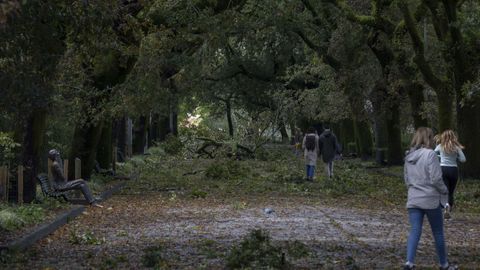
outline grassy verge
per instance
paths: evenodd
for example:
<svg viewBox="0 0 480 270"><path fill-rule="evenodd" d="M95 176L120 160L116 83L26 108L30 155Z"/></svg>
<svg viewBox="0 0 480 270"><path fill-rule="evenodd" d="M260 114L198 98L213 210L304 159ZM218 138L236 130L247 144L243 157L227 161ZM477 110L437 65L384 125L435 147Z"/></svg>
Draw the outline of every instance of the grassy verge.
<svg viewBox="0 0 480 270"><path fill-rule="evenodd" d="M457 207L456 211L463 212L480 213L480 179L472 179L460 179L457 185L455 192L455 202ZM401 166L382 167L380 170L389 174L397 175L399 179L403 179L403 167Z"/></svg>
<svg viewBox="0 0 480 270"><path fill-rule="evenodd" d="M368 169L360 160L344 160L335 163L335 178L327 179L324 175L324 166L322 162L318 162L315 181L311 182L305 181L303 159L294 156L292 152L286 148L280 148L270 152L268 156L262 155L259 159L234 160L226 158L210 159L192 159L181 156L170 156L160 149L153 148L150 155L132 159L131 164L125 166L130 170L134 169L141 172L139 179L128 183L127 187L123 190L123 194L144 194L160 192L169 192L174 197L183 197L197 199L213 196L217 198L226 198L252 196L292 196L313 197L353 203L355 207L371 207L372 203L377 207L403 206L406 201L406 189L401 175L403 170L402 166L381 168L390 175L378 174L375 170ZM480 186L476 180L466 180L460 182L456 196L458 204L463 206L459 211L480 213Z"/></svg>
<svg viewBox="0 0 480 270"><path fill-rule="evenodd" d="M151 155L133 159L134 165L141 174L138 180L129 182L123 190L123 194L144 194L160 192L169 192L174 196L182 196L197 199L213 196L217 198L224 198L252 196L287 196L320 197L326 199L345 200L358 202L358 206L367 206L373 201L378 205L401 205L405 203L406 191L402 180L397 178L374 174L366 170L358 160L345 160L335 164L335 176L332 180L324 177L323 162L318 162L315 181L311 182L305 181L303 160L294 156L287 148L266 159L232 160L227 158L215 159L186 159L181 156L173 156L164 155L158 150L154 150Z"/></svg>
<svg viewBox="0 0 480 270"><path fill-rule="evenodd" d="M4 234L15 231L24 227L34 224L42 222L48 217L50 213L66 207L65 204L60 201L54 199L41 197L38 203L20 205L0 204L0 232Z"/></svg>
<svg viewBox="0 0 480 270"><path fill-rule="evenodd" d="M0 243L4 242L8 239L14 238L15 234L25 228L39 224L53 217L60 211L70 207L68 203L62 200L44 197L39 187L38 186L37 195L37 200L33 203L20 205L14 204L8 204L4 203L0 204ZM105 176L95 175L92 180L87 183L95 196L97 196L103 191L112 183L111 177Z"/></svg>

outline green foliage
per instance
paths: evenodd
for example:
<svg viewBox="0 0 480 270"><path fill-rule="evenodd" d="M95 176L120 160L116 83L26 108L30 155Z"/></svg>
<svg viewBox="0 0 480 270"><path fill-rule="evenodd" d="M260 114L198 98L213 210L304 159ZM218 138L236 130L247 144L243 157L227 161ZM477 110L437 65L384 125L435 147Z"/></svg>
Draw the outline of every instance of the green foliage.
<svg viewBox="0 0 480 270"><path fill-rule="evenodd" d="M221 160L212 164L208 167L207 167L205 172L205 176L211 179L222 180L237 179L245 176L249 174L250 169L248 167L242 166L242 163L234 160Z"/></svg>
<svg viewBox="0 0 480 270"><path fill-rule="evenodd" d="M4 230L10 231L15 230L21 227L25 224L25 221L24 221L15 213L6 209L0 211L0 228Z"/></svg>
<svg viewBox="0 0 480 270"><path fill-rule="evenodd" d="M301 242L297 240L295 240L295 241L287 243L287 254L294 259L300 259L308 256L311 254L311 250L308 247L308 246Z"/></svg>
<svg viewBox="0 0 480 270"><path fill-rule="evenodd" d="M23 205L18 207L2 205L1 207L2 209L0 212L0 229L8 231L13 231L30 224L39 223L45 219L45 211L42 207L35 205Z"/></svg>
<svg viewBox="0 0 480 270"><path fill-rule="evenodd" d="M128 262L128 260L126 256L122 255L111 258L108 258L104 260L100 266L100 268L101 270L114 269L118 269L120 264Z"/></svg>
<svg viewBox="0 0 480 270"><path fill-rule="evenodd" d="M142 262L143 266L147 267L151 267L160 268L165 267L168 265L164 258L163 257L163 253L164 247L161 245L157 245L155 246L151 246L144 249L144 254L142 257Z"/></svg>
<svg viewBox="0 0 480 270"><path fill-rule="evenodd" d="M83 233L79 232L75 229L70 231L69 241L71 244L80 245L100 245L104 243L106 239L100 239L95 236L91 231L87 231Z"/></svg>
<svg viewBox="0 0 480 270"><path fill-rule="evenodd" d="M190 197L194 198L198 199L196 198L201 198L203 199L207 197L208 193L204 191L195 189L190 192Z"/></svg>
<svg viewBox="0 0 480 270"><path fill-rule="evenodd" d="M240 243L232 248L226 259L228 269L283 269L286 265L285 256L280 248L272 244L270 237L267 231L257 229L251 231L248 235L244 237Z"/></svg>
<svg viewBox="0 0 480 270"><path fill-rule="evenodd" d="M268 147L264 146L259 148L258 148L255 153L255 158L262 161L279 161L283 160L288 159L289 156L291 156L291 152L290 151L286 151L285 152L286 148L278 147Z"/></svg>
<svg viewBox="0 0 480 270"><path fill-rule="evenodd" d="M199 242L198 246L199 252L203 255L208 259L213 259L221 257L222 254L218 250L223 248L219 243L211 239L203 239L203 240Z"/></svg>
<svg viewBox="0 0 480 270"><path fill-rule="evenodd" d="M3 132L0 131L0 165L4 164L9 161L13 158L15 154L14 150L21 145L15 142L10 134Z"/></svg>
<svg viewBox="0 0 480 270"><path fill-rule="evenodd" d="M184 146L182 142L178 137L171 134L168 134L164 142L160 143L160 146L164 149L165 153L172 155L176 155L181 153L183 149Z"/></svg>

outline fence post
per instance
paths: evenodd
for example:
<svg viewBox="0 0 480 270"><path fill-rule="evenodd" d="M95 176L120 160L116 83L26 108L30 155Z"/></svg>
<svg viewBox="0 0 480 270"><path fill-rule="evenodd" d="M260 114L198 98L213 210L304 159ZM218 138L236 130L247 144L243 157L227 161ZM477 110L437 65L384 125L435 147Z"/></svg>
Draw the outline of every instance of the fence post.
<svg viewBox="0 0 480 270"><path fill-rule="evenodd" d="M73 180L80 179L81 177L81 160L79 158L75 158L75 179Z"/></svg>
<svg viewBox="0 0 480 270"><path fill-rule="evenodd" d="M6 196L8 188L7 187L7 183L6 179L7 173L7 167L5 166L1 166L0 169L0 201L7 201L7 197Z"/></svg>
<svg viewBox="0 0 480 270"><path fill-rule="evenodd" d="M24 168L21 164L20 166L18 166L18 202L19 204L23 204L23 200L24 182Z"/></svg>
<svg viewBox="0 0 480 270"><path fill-rule="evenodd" d="M68 181L69 173L68 166L69 168L69 160L67 159L65 159L63 164L64 168L63 169L65 180Z"/></svg>

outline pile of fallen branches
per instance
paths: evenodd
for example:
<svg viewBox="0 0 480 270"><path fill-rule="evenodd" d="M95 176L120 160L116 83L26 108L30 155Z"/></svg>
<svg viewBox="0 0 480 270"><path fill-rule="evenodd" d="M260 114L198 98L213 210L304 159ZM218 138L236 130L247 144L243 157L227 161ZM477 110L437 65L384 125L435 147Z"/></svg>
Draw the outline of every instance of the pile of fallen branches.
<svg viewBox="0 0 480 270"><path fill-rule="evenodd" d="M221 141L208 138L201 137L196 139L200 142L198 149L195 150L195 153L201 158L211 158L211 159L224 156L239 159L243 159L254 158L257 147L253 146L249 146L243 145L238 142L232 141Z"/></svg>

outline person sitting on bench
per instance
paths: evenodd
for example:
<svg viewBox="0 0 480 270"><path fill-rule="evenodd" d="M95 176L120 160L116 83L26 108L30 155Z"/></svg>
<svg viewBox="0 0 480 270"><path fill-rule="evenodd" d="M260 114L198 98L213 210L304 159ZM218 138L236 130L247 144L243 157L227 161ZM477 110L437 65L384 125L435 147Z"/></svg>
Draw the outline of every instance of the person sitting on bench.
<svg viewBox="0 0 480 270"><path fill-rule="evenodd" d="M63 171L62 161L60 156L60 152L55 149L51 149L48 154L48 158L53 161L51 167L51 171L53 178L53 188L57 191L61 192L71 190L81 190L86 200L93 206L103 208L103 206L97 203L96 199L93 197L92 193L89 188L86 181L82 179L78 179L70 181L66 181Z"/></svg>

